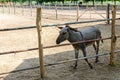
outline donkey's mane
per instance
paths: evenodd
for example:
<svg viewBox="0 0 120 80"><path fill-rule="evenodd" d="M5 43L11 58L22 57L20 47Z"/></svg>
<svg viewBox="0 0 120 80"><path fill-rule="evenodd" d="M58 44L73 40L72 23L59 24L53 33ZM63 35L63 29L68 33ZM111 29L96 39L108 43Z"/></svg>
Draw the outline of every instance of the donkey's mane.
<svg viewBox="0 0 120 80"><path fill-rule="evenodd" d="M67 27L71 30L74 30L72 31L78 32L77 28L73 28L68 25L65 26Z"/></svg>
<svg viewBox="0 0 120 80"><path fill-rule="evenodd" d="M77 32L79 31L75 28L71 28L70 26L70 30L72 30L76 32Z"/></svg>

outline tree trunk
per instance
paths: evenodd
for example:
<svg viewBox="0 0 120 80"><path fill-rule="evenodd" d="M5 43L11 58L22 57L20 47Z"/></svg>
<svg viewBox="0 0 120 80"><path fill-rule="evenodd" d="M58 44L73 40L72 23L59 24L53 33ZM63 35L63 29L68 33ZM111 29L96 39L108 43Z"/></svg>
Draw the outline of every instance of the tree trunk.
<svg viewBox="0 0 120 80"><path fill-rule="evenodd" d="M62 1L62 4L64 4L64 0L60 0Z"/></svg>
<svg viewBox="0 0 120 80"><path fill-rule="evenodd" d="M114 0L114 4L116 5L116 0Z"/></svg>
<svg viewBox="0 0 120 80"><path fill-rule="evenodd" d="M29 0L28 1L28 5L29 7L32 3L31 2L33 1Z"/></svg>
<svg viewBox="0 0 120 80"><path fill-rule="evenodd" d="M93 4L93 8L95 4L94 0L92 0Z"/></svg>
<svg viewBox="0 0 120 80"><path fill-rule="evenodd" d="M101 4L103 5L103 0L101 0Z"/></svg>

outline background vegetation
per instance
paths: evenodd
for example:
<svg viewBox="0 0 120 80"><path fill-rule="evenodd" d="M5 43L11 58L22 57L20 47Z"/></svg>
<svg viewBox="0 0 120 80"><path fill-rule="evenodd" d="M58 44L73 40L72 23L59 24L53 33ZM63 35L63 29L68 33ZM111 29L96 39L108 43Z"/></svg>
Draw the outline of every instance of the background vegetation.
<svg viewBox="0 0 120 80"><path fill-rule="evenodd" d="M90 2L89 3L93 4L91 5L99 4L97 3L101 4L105 4L106 2L109 3L114 3L115 4L120 2L120 0L0 0L0 3L8 2L19 3L17 2L22 3L28 3L29 5L32 4L44 4L42 3L51 4L56 4L57 2L57 4L61 3L62 4L67 4L65 3L70 4L76 4L81 3L79 4L83 3L82 4Z"/></svg>

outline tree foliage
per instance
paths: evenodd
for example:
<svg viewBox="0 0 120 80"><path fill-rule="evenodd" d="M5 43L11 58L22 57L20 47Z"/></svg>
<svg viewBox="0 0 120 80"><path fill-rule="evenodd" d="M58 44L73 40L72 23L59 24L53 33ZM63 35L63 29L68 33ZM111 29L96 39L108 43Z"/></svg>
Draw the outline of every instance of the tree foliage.
<svg viewBox="0 0 120 80"><path fill-rule="evenodd" d="M107 1L111 1L115 2L116 1L120 1L120 0L4 0L0 0L0 2L21 2L19 3L23 2L21 3L28 2L30 3L34 1L35 2L41 4L45 2L47 3L48 2L52 2L50 3L57 2L62 2L63 3L67 1L72 2L78 2L82 1L83 2L87 2L92 1L94 5L94 2L97 1L101 2L102 5L103 3L103 2Z"/></svg>

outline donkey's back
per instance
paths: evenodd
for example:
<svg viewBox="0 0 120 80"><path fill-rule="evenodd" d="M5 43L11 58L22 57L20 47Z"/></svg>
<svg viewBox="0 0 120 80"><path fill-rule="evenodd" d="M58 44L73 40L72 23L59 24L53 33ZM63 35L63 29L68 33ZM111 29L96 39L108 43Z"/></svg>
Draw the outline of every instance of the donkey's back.
<svg viewBox="0 0 120 80"><path fill-rule="evenodd" d="M84 40L89 40L94 39L101 38L101 33L99 29L95 27L90 27L88 28L87 28L83 30L81 30L81 32L84 38Z"/></svg>
<svg viewBox="0 0 120 80"><path fill-rule="evenodd" d="M83 30L81 30L81 32L83 36L83 40L88 40L97 39L101 39L102 38L101 35L101 31L97 28L93 26L94 27L90 27ZM90 45L95 41L91 42L86 42L86 45ZM102 40L102 42L103 42L103 41Z"/></svg>

